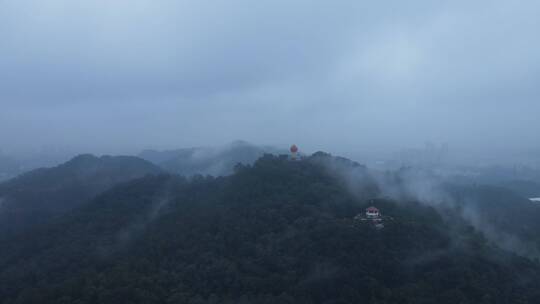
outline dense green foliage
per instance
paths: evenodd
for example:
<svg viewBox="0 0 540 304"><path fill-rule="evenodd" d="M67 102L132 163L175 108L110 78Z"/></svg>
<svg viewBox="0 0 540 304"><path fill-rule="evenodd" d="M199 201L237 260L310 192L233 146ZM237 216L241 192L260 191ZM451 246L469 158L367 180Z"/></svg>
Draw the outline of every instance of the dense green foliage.
<svg viewBox="0 0 540 304"><path fill-rule="evenodd" d="M81 155L65 163L53 168L36 169L4 183L0 184L0 237L34 227L47 222L51 218L62 214L84 203L98 194L119 183L144 176L148 174L161 174L161 169L150 163L136 157L104 156L99 158L91 155Z"/></svg>
<svg viewBox="0 0 540 304"><path fill-rule="evenodd" d="M290 161L284 157L264 156L252 166L237 165L232 176L218 178L197 176L190 179L166 175L145 177L113 188L91 202L57 219L46 228L0 244L0 298L3 304L48 303L326 303L540 303L540 269L539 264L496 248L470 226L458 221L450 223L433 208L411 201L398 202L373 198L379 195L377 187L361 165L320 153L301 161ZM370 222L354 221L354 216L370 205L378 206L385 216L385 227L377 230ZM340 174L345 167L350 169L347 174Z"/></svg>

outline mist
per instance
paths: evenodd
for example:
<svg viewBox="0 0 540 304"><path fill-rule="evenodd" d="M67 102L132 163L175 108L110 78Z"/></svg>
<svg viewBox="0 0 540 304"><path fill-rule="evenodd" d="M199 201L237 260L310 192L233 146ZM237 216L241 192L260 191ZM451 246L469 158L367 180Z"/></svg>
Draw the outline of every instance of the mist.
<svg viewBox="0 0 540 304"><path fill-rule="evenodd" d="M537 153L540 149L537 139L539 104L540 39L538 35L540 6L537 1L455 1L451 2L409 1L314 3L310 1L156 1L142 0L96 1L38 0L0 1L0 147L8 155L32 154L44 150L97 153L132 154L148 148L161 149L225 144L238 139L260 144L281 145L296 143L306 151L323 150L347 156L377 157L407 148L423 147L425 142L445 143L460 157L488 157L500 160Z"/></svg>

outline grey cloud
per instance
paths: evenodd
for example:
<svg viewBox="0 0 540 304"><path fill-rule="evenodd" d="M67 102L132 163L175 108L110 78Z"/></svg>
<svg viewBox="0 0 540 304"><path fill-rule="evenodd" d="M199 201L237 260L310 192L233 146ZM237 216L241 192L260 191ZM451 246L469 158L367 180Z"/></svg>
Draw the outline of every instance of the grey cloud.
<svg viewBox="0 0 540 304"><path fill-rule="evenodd" d="M117 1L10 0L0 2L0 144L17 151L47 144L61 144L83 150L115 153L149 147L172 147L221 143L240 138L261 143L297 142L307 149L349 153L364 149L395 149L423 144L427 140L446 142L457 149L529 149L538 147L536 140L540 70L539 5L535 0L512 3L505 1L388 1L380 2L348 1L329 2L297 1L177 1L121 0Z"/></svg>

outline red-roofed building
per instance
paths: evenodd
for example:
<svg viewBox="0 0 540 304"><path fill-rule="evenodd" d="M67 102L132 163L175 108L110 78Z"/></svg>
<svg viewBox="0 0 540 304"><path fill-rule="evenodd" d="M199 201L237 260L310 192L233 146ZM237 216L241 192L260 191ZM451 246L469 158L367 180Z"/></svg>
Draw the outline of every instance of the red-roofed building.
<svg viewBox="0 0 540 304"><path fill-rule="evenodd" d="M375 219L380 217L380 210L375 207L372 206L366 209L366 217L370 219Z"/></svg>
<svg viewBox="0 0 540 304"><path fill-rule="evenodd" d="M298 154L299 149L298 148L294 143L290 148L290 151L291 155L290 155L292 160L297 160Z"/></svg>

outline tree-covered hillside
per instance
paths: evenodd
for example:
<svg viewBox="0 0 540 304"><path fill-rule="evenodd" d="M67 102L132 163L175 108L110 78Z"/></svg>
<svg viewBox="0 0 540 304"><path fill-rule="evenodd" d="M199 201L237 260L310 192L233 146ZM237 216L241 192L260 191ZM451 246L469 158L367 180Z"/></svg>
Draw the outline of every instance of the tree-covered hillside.
<svg viewBox="0 0 540 304"><path fill-rule="evenodd" d="M464 221L448 221L435 209L413 201L381 199L380 189L361 165L319 153L301 161L267 155L251 166L236 166L234 175L218 178L198 176L188 179L171 175L149 176L120 185L106 192L87 204L57 219L44 229L0 244L0 298L5 304L37 303L354 303L540 303L540 266L535 262L500 249ZM372 222L353 219L371 205L378 207L383 215L384 228L377 228Z"/></svg>
<svg viewBox="0 0 540 304"><path fill-rule="evenodd" d="M16 233L23 229L27 229L46 222L52 217L60 215L67 211L79 206L100 193L119 183L144 176L148 174L159 174L162 170L156 166L139 158L123 156L113 157L109 156L97 157L90 155L80 155L65 163L56 167L34 170L0 184L0 237L10 233Z"/></svg>
<svg viewBox="0 0 540 304"><path fill-rule="evenodd" d="M271 147L259 146L243 141L236 141L227 145L216 147L198 147L164 151L148 150L142 151L138 156L161 167L169 172L186 176L190 176L198 174L215 176L232 174L234 166L239 163L246 164L251 164L266 153L278 154L285 151L280 150Z"/></svg>
<svg viewBox="0 0 540 304"><path fill-rule="evenodd" d="M484 185L468 186L447 185L444 187L454 203L453 207L460 213L462 217L484 233L486 237L504 248L529 257L540 258L540 204L535 203L505 188Z"/></svg>

